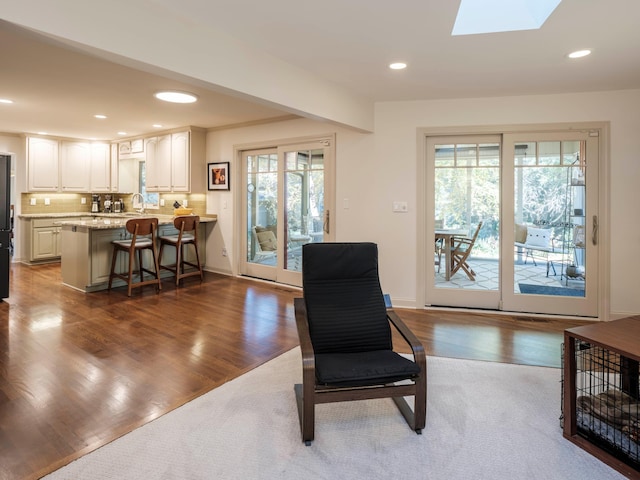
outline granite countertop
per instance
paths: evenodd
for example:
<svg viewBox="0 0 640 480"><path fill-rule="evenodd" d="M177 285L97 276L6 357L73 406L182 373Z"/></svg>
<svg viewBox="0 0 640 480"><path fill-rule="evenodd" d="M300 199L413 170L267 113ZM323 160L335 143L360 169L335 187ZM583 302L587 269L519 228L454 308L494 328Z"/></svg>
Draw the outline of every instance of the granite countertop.
<svg viewBox="0 0 640 480"><path fill-rule="evenodd" d="M107 229L124 228L127 221L133 218L145 218L149 217L158 218L159 225L173 224L175 216L171 215L155 214L151 213L139 214L127 213L129 214L119 214L91 213L82 212L78 213L60 213L30 214L20 215L21 218L29 219L48 218L66 218L56 223L63 226L67 225L92 229ZM200 216L200 223L217 222L217 215L214 214L209 216ZM74 217L78 217L78 219L70 219Z"/></svg>

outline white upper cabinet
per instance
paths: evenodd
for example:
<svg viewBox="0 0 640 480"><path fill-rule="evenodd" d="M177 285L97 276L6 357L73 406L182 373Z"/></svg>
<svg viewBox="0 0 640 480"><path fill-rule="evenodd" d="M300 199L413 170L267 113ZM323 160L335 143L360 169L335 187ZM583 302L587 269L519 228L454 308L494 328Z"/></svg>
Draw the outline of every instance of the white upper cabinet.
<svg viewBox="0 0 640 480"><path fill-rule="evenodd" d="M205 180L206 172L204 163L205 149L205 130L193 128L191 130L145 139L146 187L148 191L167 192L204 192L206 184Z"/></svg>
<svg viewBox="0 0 640 480"><path fill-rule="evenodd" d="M152 192L167 192L171 191L171 134L145 139L145 164L146 178L145 180L146 190Z"/></svg>
<svg viewBox="0 0 640 480"><path fill-rule="evenodd" d="M61 144L61 164L60 168L61 178L61 190L64 192L85 192L89 191L90 183L90 172L91 164L90 162L91 148L89 143L79 142L69 142L63 141Z"/></svg>
<svg viewBox="0 0 640 480"><path fill-rule="evenodd" d="M27 159L28 181L28 189L31 191L58 191L59 150L58 141L45 138L29 137L27 140Z"/></svg>
<svg viewBox="0 0 640 480"><path fill-rule="evenodd" d="M113 181L112 172L112 167L111 148L109 144L105 143L92 143L90 146L90 192L105 192L118 191L116 186L116 190L112 190L111 182Z"/></svg>
<svg viewBox="0 0 640 480"><path fill-rule="evenodd" d="M172 133L171 154L172 163L171 167L172 175L172 192L190 192L190 149L189 132Z"/></svg>

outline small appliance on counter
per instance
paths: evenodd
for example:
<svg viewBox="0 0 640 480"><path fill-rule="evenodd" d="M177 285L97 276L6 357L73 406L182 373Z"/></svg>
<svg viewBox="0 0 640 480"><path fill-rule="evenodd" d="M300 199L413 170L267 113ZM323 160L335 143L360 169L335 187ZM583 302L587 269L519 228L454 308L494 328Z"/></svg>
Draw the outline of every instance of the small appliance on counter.
<svg viewBox="0 0 640 480"><path fill-rule="evenodd" d="M112 195L105 195L104 206L103 212L106 213L112 213Z"/></svg>
<svg viewBox="0 0 640 480"><path fill-rule="evenodd" d="M100 211L100 202L101 200L100 195L96 194L92 194L92 199L91 212L94 213L99 213Z"/></svg>
<svg viewBox="0 0 640 480"><path fill-rule="evenodd" d="M120 199L113 201L113 212L116 213L120 213L122 210L122 200L118 200Z"/></svg>

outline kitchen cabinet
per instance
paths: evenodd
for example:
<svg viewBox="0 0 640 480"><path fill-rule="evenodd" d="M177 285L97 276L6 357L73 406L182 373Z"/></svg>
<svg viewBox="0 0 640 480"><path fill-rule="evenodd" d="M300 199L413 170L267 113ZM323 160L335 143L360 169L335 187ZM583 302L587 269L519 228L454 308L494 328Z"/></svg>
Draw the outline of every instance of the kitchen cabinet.
<svg viewBox="0 0 640 480"><path fill-rule="evenodd" d="M52 139L35 137L27 137L27 163L28 191L58 191L59 167L59 146L57 141Z"/></svg>
<svg viewBox="0 0 640 480"><path fill-rule="evenodd" d="M107 193L113 191L117 191L117 175L113 177L112 172L112 158L110 145L105 143L90 143L90 184L89 191L94 193L99 192L103 192ZM116 188L112 189L112 182L116 182ZM117 161L115 160L113 161L117 166Z"/></svg>
<svg viewBox="0 0 640 480"><path fill-rule="evenodd" d="M119 177L120 179L119 170L119 165L118 148L117 144L112 144L110 148L111 148L110 168L110 191L115 193L119 192Z"/></svg>
<svg viewBox="0 0 640 480"><path fill-rule="evenodd" d="M30 254L29 258L30 262L52 261L57 261L61 256L61 227L59 222L71 219L69 218L46 218L42 219L35 219L31 220L30 237L31 241L29 250Z"/></svg>
<svg viewBox="0 0 640 480"><path fill-rule="evenodd" d="M206 134L204 130L193 127L189 130L145 139L146 187L148 191L159 192L181 192L204 193L206 188L205 151Z"/></svg>
<svg viewBox="0 0 640 480"><path fill-rule="evenodd" d="M90 143L80 142L71 142L63 141L60 146L60 167L61 189L64 192L88 192L90 185L91 162L90 164L91 148Z"/></svg>
<svg viewBox="0 0 640 480"><path fill-rule="evenodd" d="M146 175L145 182L146 190L150 192L171 192L171 134L161 136L153 137L145 139L145 167Z"/></svg>
<svg viewBox="0 0 640 480"><path fill-rule="evenodd" d="M117 180L113 188L112 177L112 156L109 144L97 142L93 143L77 141L61 141L36 137L28 137L27 145L28 190L43 192L104 192L117 191Z"/></svg>

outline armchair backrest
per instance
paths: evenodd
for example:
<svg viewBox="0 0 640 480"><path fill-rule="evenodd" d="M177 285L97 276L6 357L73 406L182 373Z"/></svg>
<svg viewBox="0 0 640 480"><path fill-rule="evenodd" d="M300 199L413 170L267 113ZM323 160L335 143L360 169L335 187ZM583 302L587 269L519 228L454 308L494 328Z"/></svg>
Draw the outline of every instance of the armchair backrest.
<svg viewBox="0 0 640 480"><path fill-rule="evenodd" d="M311 338L315 353L341 353L392 349L391 333L383 295L379 281L377 244L365 242L362 243L311 243L303 245L302 256L303 264L302 268L303 290Z"/></svg>

